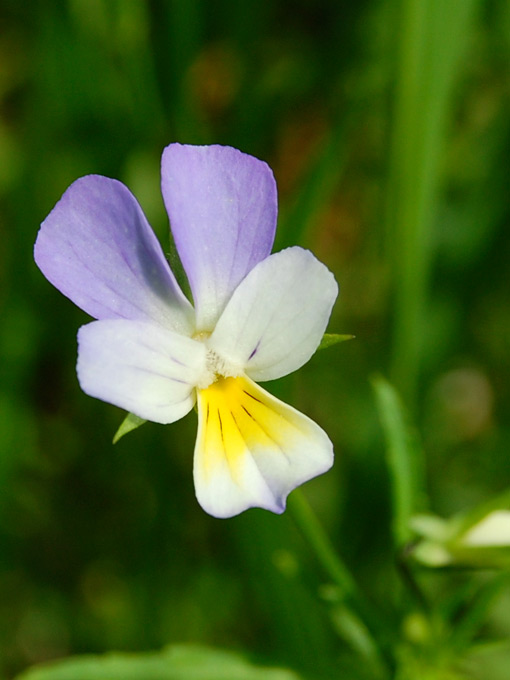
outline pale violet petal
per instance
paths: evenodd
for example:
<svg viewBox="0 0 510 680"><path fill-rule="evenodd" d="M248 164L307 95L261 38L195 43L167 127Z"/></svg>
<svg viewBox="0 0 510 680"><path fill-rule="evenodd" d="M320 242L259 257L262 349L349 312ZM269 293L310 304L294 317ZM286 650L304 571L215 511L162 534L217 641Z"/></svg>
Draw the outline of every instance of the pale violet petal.
<svg viewBox="0 0 510 680"><path fill-rule="evenodd" d="M309 418L275 398L246 377L219 379L205 390L198 390L199 425L194 458L194 480L197 499L205 511L216 517L231 517L251 507L260 507L279 513L284 511L288 494L295 488L306 481L327 471L333 463L333 447L325 432Z"/></svg>
<svg viewBox="0 0 510 680"><path fill-rule="evenodd" d="M338 292L338 287L332 273L308 251L298 247L292 247L272 255L257 265L240 284L232 296L208 341L208 346L227 362L244 370L247 375L258 382L278 378L296 370L309 360L317 348L326 329L332 308Z"/></svg>
<svg viewBox="0 0 510 680"><path fill-rule="evenodd" d="M162 191L177 249L191 286L197 317L197 331L211 331L235 288L251 269L271 252L275 232L277 211L277 194L273 173L266 163L232 148L215 145L207 146L195 146L172 144L165 149L162 159Z"/></svg>
<svg viewBox="0 0 510 680"><path fill-rule="evenodd" d="M42 224L36 241L34 253L36 263L49 281L86 312L97 319L125 318L135 320L151 320L179 332L190 334L194 331L192 307L181 291L165 258L160 245L134 196L120 181L96 175L90 175L76 180L68 189Z"/></svg>
<svg viewBox="0 0 510 680"><path fill-rule="evenodd" d="M164 424L176 421L188 413L195 403L195 387L205 367L206 351L203 344L153 324L126 320L103 320L90 323L80 328L78 336L79 349L77 369L80 385L87 394L120 407L144 419Z"/></svg>

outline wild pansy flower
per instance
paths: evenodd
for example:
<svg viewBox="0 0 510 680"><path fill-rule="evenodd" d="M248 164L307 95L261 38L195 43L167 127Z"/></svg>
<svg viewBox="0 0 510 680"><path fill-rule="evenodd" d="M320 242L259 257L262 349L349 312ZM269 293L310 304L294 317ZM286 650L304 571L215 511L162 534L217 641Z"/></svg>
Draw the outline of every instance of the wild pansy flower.
<svg viewBox="0 0 510 680"><path fill-rule="evenodd" d="M295 487L329 469L333 461L332 444L323 430L306 416L275 398L255 383L283 377L301 367L315 352L325 331L338 290L333 275L308 251L296 246L271 255L278 213L275 179L267 164L230 147L170 144L162 156L162 192L175 244L190 284L194 308L183 294L154 234L133 194L119 181L96 175L81 177L70 186L41 226L35 246L35 261L47 279L95 320L79 329L77 374L85 393L125 409L141 418L164 424L179 420L198 404L198 430L194 458L194 483L199 504L215 517L231 517L250 507L261 507L280 514L285 509L286 497Z"/></svg>

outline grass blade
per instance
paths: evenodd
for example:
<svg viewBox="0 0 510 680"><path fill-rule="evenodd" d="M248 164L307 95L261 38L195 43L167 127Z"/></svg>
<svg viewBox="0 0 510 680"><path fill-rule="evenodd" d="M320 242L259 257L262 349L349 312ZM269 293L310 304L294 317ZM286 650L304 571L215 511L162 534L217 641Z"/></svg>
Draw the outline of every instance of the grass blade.
<svg viewBox="0 0 510 680"><path fill-rule="evenodd" d="M386 454L387 464L390 476L393 513L393 534L396 548L399 549L411 539L410 519L416 512L424 510L425 493L424 468L421 450L416 438L407 421L403 405L394 387L385 379L381 376L377 376L372 379L372 384L376 398L376 402L386 441Z"/></svg>
<svg viewBox="0 0 510 680"><path fill-rule="evenodd" d="M413 411L422 350L422 343L427 334L425 325L428 287L433 254L431 237L441 186L441 168L446 130L452 111L454 89L462 56L466 48L469 31L479 0L401 0L398 52L390 153L390 171L387 208L387 239L392 265L395 314L392 379Z"/></svg>

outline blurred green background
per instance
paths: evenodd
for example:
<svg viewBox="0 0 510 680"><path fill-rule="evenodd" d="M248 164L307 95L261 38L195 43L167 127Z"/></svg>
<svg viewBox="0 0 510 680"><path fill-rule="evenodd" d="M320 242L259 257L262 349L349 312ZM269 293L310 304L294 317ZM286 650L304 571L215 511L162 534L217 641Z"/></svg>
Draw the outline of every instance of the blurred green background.
<svg viewBox="0 0 510 680"><path fill-rule="evenodd" d="M74 178L96 172L123 180L138 198L168 253L168 225L159 190L159 158L168 142L229 144L266 160L274 170L279 190L280 212L276 249L296 243L310 248L334 272L342 290L330 323L331 332L356 334L356 340L320 352L297 374L267 386L320 423L334 441L337 459L332 472L306 485L305 492L358 581L386 616L390 632L402 626L392 615L393 559L390 548L388 482L383 453L384 444L369 380L374 371L387 375L400 390L425 447L428 484L434 511L445 516L491 497L510 485L510 193L507 186L510 151L510 4L504 0L48 0L0 0L0 679L6 679L33 663L67 655L110 650L150 650L172 642L195 642L246 651L263 662L288 665L311 678L367 678L334 628L324 575L286 513L281 518L255 509L226 522L205 515L194 499L191 470L196 414L172 426L146 425L112 447L111 439L124 413L82 394L75 375L76 330L89 319L48 284L33 262L32 250L39 224ZM510 592L508 588L488 613L486 629L503 638L510 634ZM435 574L428 586L432 600L463 583L464 573ZM508 678L509 659L468 668L475 678Z"/></svg>

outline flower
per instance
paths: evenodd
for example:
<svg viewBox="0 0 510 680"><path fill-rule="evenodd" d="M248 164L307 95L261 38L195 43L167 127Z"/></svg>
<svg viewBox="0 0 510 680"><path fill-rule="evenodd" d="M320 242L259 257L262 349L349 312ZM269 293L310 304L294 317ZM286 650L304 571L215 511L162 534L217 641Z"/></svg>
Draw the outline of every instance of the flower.
<svg viewBox="0 0 510 680"><path fill-rule="evenodd" d="M162 156L162 192L178 254L188 278L194 302L193 308L180 288L156 238L133 194L117 180L95 175L83 176L71 185L42 224L35 245L35 261L48 280L96 320L79 329L77 374L85 393L125 409L143 419L165 424L179 420L198 404L198 432L194 457L194 479L197 498L204 510L216 517L231 517L250 507L261 507L279 513L285 509L286 497L295 487L329 469L333 461L333 446L324 431L307 417L269 394L255 383L278 378L299 369L315 352L325 331L338 290L334 277L310 252L296 246L270 255L276 227L277 201L275 179L266 163L230 147L169 144Z"/></svg>
<svg viewBox="0 0 510 680"><path fill-rule="evenodd" d="M446 519L433 515L417 515L412 518L411 525L420 538L412 548L411 553L416 560L430 567L441 567L451 565L476 566L490 568L507 568L510 564L510 510L505 507L498 507L500 499L496 499L484 506L476 507L465 513ZM503 496L503 502L508 504L508 491Z"/></svg>

